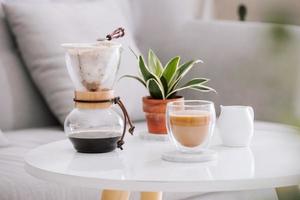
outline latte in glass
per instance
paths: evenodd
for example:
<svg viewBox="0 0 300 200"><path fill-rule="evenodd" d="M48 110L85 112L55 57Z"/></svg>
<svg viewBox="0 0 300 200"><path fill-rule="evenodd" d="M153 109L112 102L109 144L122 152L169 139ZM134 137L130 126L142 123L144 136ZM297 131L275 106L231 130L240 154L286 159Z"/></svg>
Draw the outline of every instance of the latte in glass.
<svg viewBox="0 0 300 200"><path fill-rule="evenodd" d="M185 100L181 101L172 102L167 104L167 127L169 136L172 142L177 148L180 151L188 153L190 152L192 153L196 152L201 151L207 148L211 137L212 136L215 123L215 110L213 102L208 101L196 100Z"/></svg>
<svg viewBox="0 0 300 200"><path fill-rule="evenodd" d="M209 112L203 111L192 110L188 110L186 111L180 111L170 114L170 125L173 135L178 142L182 145L186 147L195 147L202 144L205 141L209 134L210 124L211 118Z"/></svg>

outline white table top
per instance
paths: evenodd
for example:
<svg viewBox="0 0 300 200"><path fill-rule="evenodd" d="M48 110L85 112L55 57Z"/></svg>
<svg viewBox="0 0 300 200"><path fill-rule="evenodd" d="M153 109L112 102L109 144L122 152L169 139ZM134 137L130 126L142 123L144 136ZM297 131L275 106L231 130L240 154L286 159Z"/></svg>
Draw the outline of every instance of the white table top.
<svg viewBox="0 0 300 200"><path fill-rule="evenodd" d="M88 154L76 153L71 144L68 140L60 141L41 146L31 151L26 157L25 170L34 176L49 181L57 182L69 185L77 185L98 188L144 191L187 192L197 192L224 191L280 187L300 184L300 135L294 130L288 127L274 124L256 123L256 128L253 140L250 148L230 148L221 146L216 133L211 148L217 150L218 154L218 160L212 162L202 163L173 163L161 160L161 153L173 148L169 142L159 141L146 141L141 139L137 136L126 136L126 142L123 151L117 150L111 153L99 154Z"/></svg>

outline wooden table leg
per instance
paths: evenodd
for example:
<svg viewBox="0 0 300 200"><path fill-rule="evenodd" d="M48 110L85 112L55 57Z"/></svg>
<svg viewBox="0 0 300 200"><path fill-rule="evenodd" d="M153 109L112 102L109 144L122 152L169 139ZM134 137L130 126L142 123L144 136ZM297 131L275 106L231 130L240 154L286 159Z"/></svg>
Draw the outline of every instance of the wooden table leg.
<svg viewBox="0 0 300 200"><path fill-rule="evenodd" d="M300 198L300 186L290 186L288 187L284 187L276 188L276 192L277 194L278 200L299 200Z"/></svg>
<svg viewBox="0 0 300 200"><path fill-rule="evenodd" d="M116 190L104 190L103 189L102 194L101 200L129 200L130 192L126 191Z"/></svg>
<svg viewBox="0 0 300 200"><path fill-rule="evenodd" d="M141 192L141 200L162 200L162 192Z"/></svg>

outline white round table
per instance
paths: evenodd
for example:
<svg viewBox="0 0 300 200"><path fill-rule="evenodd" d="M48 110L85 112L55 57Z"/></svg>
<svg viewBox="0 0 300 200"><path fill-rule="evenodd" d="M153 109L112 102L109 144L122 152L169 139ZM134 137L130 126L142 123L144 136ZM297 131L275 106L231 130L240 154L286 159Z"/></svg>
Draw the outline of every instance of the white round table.
<svg viewBox="0 0 300 200"><path fill-rule="evenodd" d="M168 141L150 141L144 140L137 136L133 136L127 135L123 151L119 150L110 153L98 154L89 154L77 153L68 140L59 141L41 146L29 152L25 159L26 163L25 168L27 172L36 177L46 180L65 184L66 185L74 185L88 187L132 191L130 190L148 192L152 191L175 192L202 192L231 191L282 187L296 185L300 185L300 135L297 130L290 127L276 124L266 123L256 123L254 136L250 148L232 148L222 146L217 134L214 136L211 148L218 152L218 159L214 161L199 163L174 163L165 161L161 159L162 153L174 148Z"/></svg>

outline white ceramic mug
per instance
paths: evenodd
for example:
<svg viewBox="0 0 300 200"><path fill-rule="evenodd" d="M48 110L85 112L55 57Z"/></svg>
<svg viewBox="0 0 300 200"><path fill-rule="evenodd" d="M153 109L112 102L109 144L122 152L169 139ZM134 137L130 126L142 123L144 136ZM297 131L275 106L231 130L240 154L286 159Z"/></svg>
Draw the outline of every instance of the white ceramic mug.
<svg viewBox="0 0 300 200"><path fill-rule="evenodd" d="M217 124L220 135L223 142L223 145L227 146L238 147L245 147L250 145L251 140L253 136L254 128L254 112L252 107L248 106L221 106L221 112Z"/></svg>

